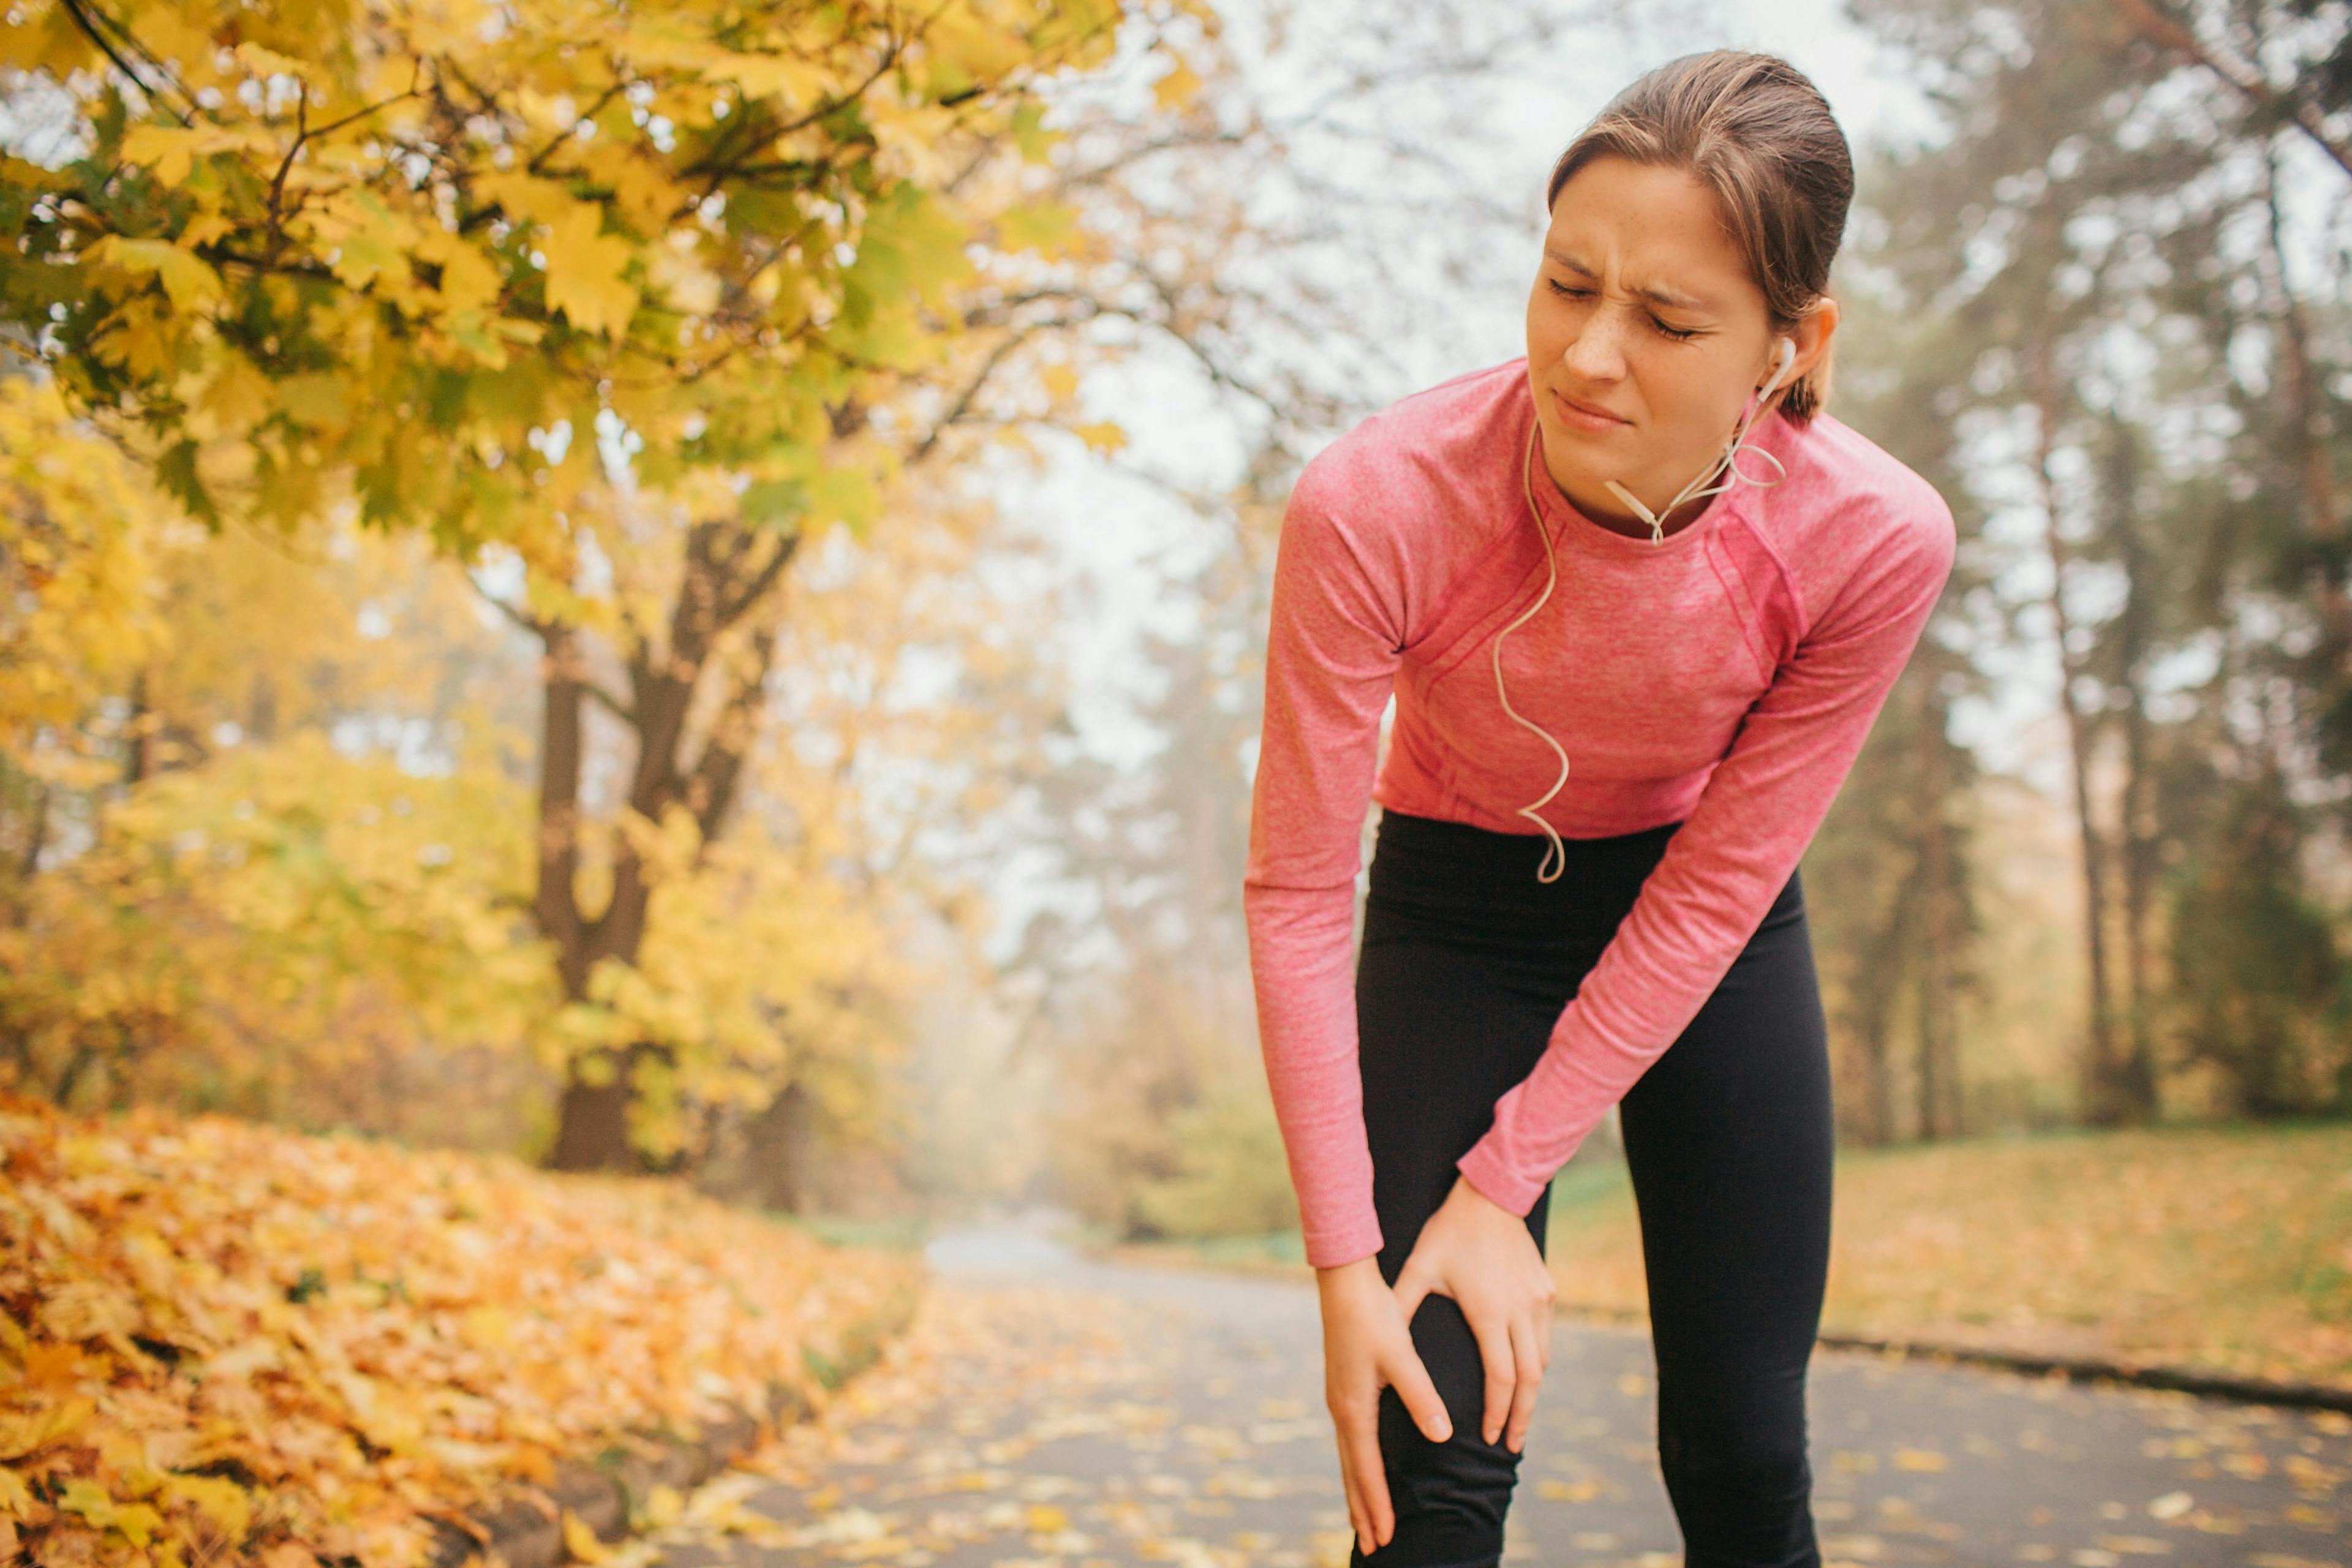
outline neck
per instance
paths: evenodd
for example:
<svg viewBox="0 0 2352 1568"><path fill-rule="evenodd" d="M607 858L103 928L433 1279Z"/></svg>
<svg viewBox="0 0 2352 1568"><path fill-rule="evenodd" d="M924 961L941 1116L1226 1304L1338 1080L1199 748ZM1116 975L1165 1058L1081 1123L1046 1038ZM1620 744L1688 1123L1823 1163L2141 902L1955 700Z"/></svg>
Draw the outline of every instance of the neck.
<svg viewBox="0 0 2352 1568"><path fill-rule="evenodd" d="M1647 542L1653 535L1648 521L1622 506L1601 481L1580 472L1566 479L1554 467L1547 446L1544 452L1544 468L1557 493L1582 516L1612 531ZM1715 499L1710 495L1688 498L1671 512L1662 514L1662 532L1670 537L1698 520ZM1661 490L1654 500L1644 494L1642 499L1654 508L1668 500L1671 492Z"/></svg>

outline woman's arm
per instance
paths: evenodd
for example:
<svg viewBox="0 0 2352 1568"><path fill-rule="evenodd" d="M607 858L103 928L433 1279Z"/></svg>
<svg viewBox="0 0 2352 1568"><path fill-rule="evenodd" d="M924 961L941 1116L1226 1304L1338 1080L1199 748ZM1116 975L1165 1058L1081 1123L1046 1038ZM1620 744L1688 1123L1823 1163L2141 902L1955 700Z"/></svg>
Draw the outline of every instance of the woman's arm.
<svg viewBox="0 0 2352 1568"><path fill-rule="evenodd" d="M1591 1129L1681 1034L1744 948L1809 845L1939 597L1952 563L1956 538L1949 508L1922 486L1916 511L1896 542L1868 558L1826 608L1756 703L1614 935L1561 1015L1533 1072L1497 1100L1491 1128L1456 1164L1481 1194L1522 1217Z"/></svg>
<svg viewBox="0 0 2352 1568"><path fill-rule="evenodd" d="M1451 1418L1411 1340L1408 1317L1379 1269L1380 1235L1361 1100L1352 969L1354 888L1378 748L1379 724L1406 636L1407 574L1394 538L1349 519L1345 490L1310 463L1286 509L1276 563L1267 653L1265 707L1244 898L1264 1058L1299 1206L1307 1258L1316 1268L1324 1333L1326 1384L1351 1527L1366 1554L1391 1541L1396 1522L1378 1439L1380 1390L1391 1385L1417 1426L1432 1443L1451 1437Z"/></svg>
<svg viewBox="0 0 2352 1568"><path fill-rule="evenodd" d="M1361 1104L1352 965L1354 895L1379 742L1379 726L1406 637L1403 578L1394 542L1349 517L1345 487L1311 462L1295 488L1283 518L1275 575L1244 902L1265 1066L1299 1206L1307 1261L1323 1268L1377 1255L1381 1247Z"/></svg>

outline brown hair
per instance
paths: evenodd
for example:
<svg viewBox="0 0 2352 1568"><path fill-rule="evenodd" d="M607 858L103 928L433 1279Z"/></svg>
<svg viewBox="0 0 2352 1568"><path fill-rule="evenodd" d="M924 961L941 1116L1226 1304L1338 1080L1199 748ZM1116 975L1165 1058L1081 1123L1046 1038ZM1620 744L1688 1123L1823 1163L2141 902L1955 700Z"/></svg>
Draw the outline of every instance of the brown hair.
<svg viewBox="0 0 2352 1568"><path fill-rule="evenodd" d="M1570 176L1596 157L1613 154L1642 163L1684 168L1715 193L1727 232L1747 262L1777 331L1793 325L1814 308L1826 290L1830 268L1843 237L1854 184L1848 142L1822 96L1804 74L1778 56L1718 48L1681 57L1650 70L1620 91L1567 148L1554 166L1546 197L1548 211ZM1827 353L1788 390L1780 409L1800 422L1818 412L1827 397L1830 366Z"/></svg>

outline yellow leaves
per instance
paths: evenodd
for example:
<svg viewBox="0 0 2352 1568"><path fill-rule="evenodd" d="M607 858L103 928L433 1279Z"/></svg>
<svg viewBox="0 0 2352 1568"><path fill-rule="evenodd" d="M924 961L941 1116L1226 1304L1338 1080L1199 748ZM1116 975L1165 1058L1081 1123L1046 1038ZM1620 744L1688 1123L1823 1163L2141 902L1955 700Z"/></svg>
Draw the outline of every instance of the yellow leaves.
<svg viewBox="0 0 2352 1568"><path fill-rule="evenodd" d="M1128 439L1125 430L1116 422L1103 421L1079 425L1074 427L1074 433L1079 436L1090 450L1105 454L1115 452L1124 447Z"/></svg>
<svg viewBox="0 0 2352 1568"><path fill-rule="evenodd" d="M163 562L177 543L168 527L173 515L118 448L74 423L56 389L16 376L0 383L0 645L10 652L0 663L0 738L17 757L36 751L25 740L35 728L56 726L75 733L74 721L161 646L163 630L160 611Z"/></svg>
<svg viewBox="0 0 2352 1568"><path fill-rule="evenodd" d="M1066 203L1037 203L1013 208L998 216L997 229L1002 241L1008 248L1032 250L1052 258L1068 249L1068 240L1076 231L1078 210Z"/></svg>
<svg viewBox="0 0 2352 1568"><path fill-rule="evenodd" d="M719 308L723 286L718 275L703 264L689 236L677 235L671 242L653 248L648 265L648 282L672 309L692 315L704 315Z"/></svg>
<svg viewBox="0 0 2352 1568"><path fill-rule="evenodd" d="M1009 131L1023 162L1034 164L1043 164L1050 161L1052 148L1063 140L1061 133L1045 127L1043 107L1034 101L1022 103L1015 109L1009 124Z"/></svg>
<svg viewBox="0 0 2352 1568"><path fill-rule="evenodd" d="M424 1510L472 1509L517 1473L546 1473L546 1454L588 1455L645 1426L689 1427L762 1404L772 1383L802 1381L802 1348L877 1318L913 1275L905 1259L831 1252L799 1233L657 1183L554 1178L512 1163L352 1139L316 1139L215 1117L182 1121L142 1110L110 1126L61 1116L42 1103L0 1095L0 1164L10 1173L4 1195L68 1211L89 1244L33 1262L24 1248L0 1248L0 1295L41 1302L59 1283L125 1289L127 1265L106 1220L122 1207L159 1219L182 1303L192 1315L234 1323L239 1342L211 1359L64 1348L107 1393L103 1404L58 1383L0 1383L0 1513L34 1562L67 1562L105 1537L100 1561L131 1561L141 1548L172 1561L290 1562L307 1548L373 1563L422 1560ZM478 1307L504 1312L513 1327L503 1349L487 1352L452 1337L449 1321ZM647 1522L683 1517L684 1500L657 1492L645 1500ZM278 1375L225 1379L231 1358ZM603 1549L591 1538L568 1540L583 1561ZM208 1469L266 1479L248 1489ZM786 1310L753 1315L742 1300L772 1302ZM47 1345L37 1310L30 1350Z"/></svg>
<svg viewBox="0 0 2352 1568"><path fill-rule="evenodd" d="M383 283L395 298L404 294L410 283L409 251L420 240L420 226L405 215L394 211L372 193L362 191L345 198L322 204L310 217L311 233L332 248L329 263L334 277L355 290Z"/></svg>
<svg viewBox="0 0 2352 1568"><path fill-rule="evenodd" d="M232 1542L240 1541L247 1535L252 1521L252 1500L246 1489L223 1478L173 1473L165 1479L163 1489L167 1498L185 1503L211 1522L222 1536Z"/></svg>
<svg viewBox="0 0 2352 1568"><path fill-rule="evenodd" d="M1601 1483L1590 1479L1572 1482L1546 1479L1538 1481L1537 1490L1539 1497L1548 1500L1576 1502L1591 1501L1601 1494Z"/></svg>
<svg viewBox="0 0 2352 1568"><path fill-rule="evenodd" d="M503 283L498 271L469 240L436 227L427 227L416 239L413 248L417 258L439 268L438 292L443 309L454 313L479 311L497 302Z"/></svg>
<svg viewBox="0 0 2352 1568"><path fill-rule="evenodd" d="M562 1510L562 1533L566 1550L573 1560L593 1564L609 1562L614 1555L585 1521L572 1510L566 1508Z"/></svg>
<svg viewBox="0 0 2352 1568"><path fill-rule="evenodd" d="M242 435L268 416L276 404L276 390L268 377L243 355L227 358L209 382L200 382L192 389L191 400L205 417L194 431L202 438L224 434Z"/></svg>
<svg viewBox="0 0 2352 1568"><path fill-rule="evenodd" d="M315 432L337 431L346 426L352 418L352 391L348 378L334 371L320 371L284 377L278 386L287 416L301 426Z"/></svg>
<svg viewBox="0 0 2352 1568"><path fill-rule="evenodd" d="M84 1341L132 1332L141 1326L142 1315L135 1300L127 1292L100 1281L76 1281L59 1288L41 1304L41 1326L51 1337L62 1341Z"/></svg>
<svg viewBox="0 0 2352 1568"><path fill-rule="evenodd" d="M167 185L179 185L188 178L195 160L221 153L268 153L277 150L276 141L267 130L255 126L225 125L201 121L188 126L152 122L131 127L124 133L121 153L126 162L144 168Z"/></svg>
<svg viewBox="0 0 2352 1568"><path fill-rule="evenodd" d="M255 77L264 79L279 76L304 80L315 74L305 63L249 40L236 45L233 57Z"/></svg>
<svg viewBox="0 0 2352 1568"><path fill-rule="evenodd" d="M104 1487L92 1480L76 1479L66 1485L57 1506L63 1511L78 1514L94 1526L121 1534L133 1544L144 1548L163 1524L160 1513L146 1504L122 1504L114 1500Z"/></svg>
<svg viewBox="0 0 2352 1568"><path fill-rule="evenodd" d="M73 1398L37 1410L0 1414L0 1461L22 1461L85 1427L93 1414L92 1406L88 1399Z"/></svg>
<svg viewBox="0 0 2352 1568"><path fill-rule="evenodd" d="M592 204L579 203L551 223L545 251L547 265L547 294L550 310L562 310L575 327L616 337L625 331L637 303L637 290L621 278L635 251L626 239L601 235L601 209Z"/></svg>
<svg viewBox="0 0 2352 1568"><path fill-rule="evenodd" d="M47 1081L80 1050L103 1050L130 1080L167 1089L176 1074L204 1072L267 1104L288 1076L333 1074L336 1052L357 1026L379 1051L415 1038L491 1048L517 1046L552 996L543 952L513 912L529 884L528 798L488 768L437 779L411 776L387 759L343 758L313 731L266 746L234 747L202 768L159 774L107 809L100 845L32 883L10 963L0 968L0 1002L24 1031L25 1071ZM128 1331L127 1310L70 1292L58 1297L53 1338ZM169 699L168 679L158 676L149 689ZM238 684L250 695L255 674L247 663Z"/></svg>
<svg viewBox="0 0 2352 1568"><path fill-rule="evenodd" d="M87 254L92 264L140 277L152 277L160 281L174 310L196 315L221 302L224 293L220 277L208 263L170 241L155 239L131 239L119 235L106 235L92 245Z"/></svg>
<svg viewBox="0 0 2352 1568"><path fill-rule="evenodd" d="M568 216L578 204L562 184L522 172L484 174L475 185L484 202L497 205L511 221L551 226Z"/></svg>
<svg viewBox="0 0 2352 1568"><path fill-rule="evenodd" d="M1154 103L1163 111L1172 111L1186 107L1199 93L1203 83L1188 63L1179 58L1154 86Z"/></svg>
<svg viewBox="0 0 2352 1568"><path fill-rule="evenodd" d="M486 1352L501 1352L512 1348L516 1339L516 1323L510 1313L499 1307L486 1303L469 1309L461 1319L459 1331L466 1342Z"/></svg>
<svg viewBox="0 0 2352 1568"><path fill-rule="evenodd" d="M955 0L937 11L924 31L925 50L934 68L933 91L943 96L1002 79L1025 61L1029 53L1027 42L1020 34L986 16L971 0Z"/></svg>
<svg viewBox="0 0 2352 1568"><path fill-rule="evenodd" d="M772 99L784 110L804 109L823 100L838 83L835 74L787 53L753 55L712 49L699 62L706 79L715 81L732 81L753 99Z"/></svg>
<svg viewBox="0 0 2352 1568"><path fill-rule="evenodd" d="M168 488L200 515L288 520L329 509L355 489L369 521L428 531L454 548L530 542L593 461L584 438L558 474L526 454L551 409L607 378L625 338L632 423L647 471L736 467L741 452L809 439L807 411L877 405L896 380L940 373L982 267L1076 258L1087 232L1066 207L1034 205L995 220L1015 158L1044 162L1055 140L1025 79L1088 63L1113 42L1118 0L954 0L903 25L889 8L571 8L530 26L482 27L474 9L275 8L126 0L121 23L208 104L195 124L132 123L115 144L106 88L85 101L78 131L141 176L98 195L94 173L0 163L15 209L37 213L23 247L31 260L79 267L86 288L67 331L70 386L108 385L113 412L144 421L169 458ZM426 130L423 84L436 79L505 84L458 135ZM102 65L50 9L43 38L6 36L8 57L54 69ZM681 413L732 408L731 453L677 436ZM265 397L250 377L340 375L340 393L314 409L307 387ZM970 244L976 231L1003 242L994 257ZM793 126L782 134L740 134L771 121ZM856 99L853 114L811 112Z"/></svg>
<svg viewBox="0 0 2352 1568"><path fill-rule="evenodd" d="M636 234L650 237L664 236L671 218L680 206L686 194L659 161L617 141L593 142L583 163L594 179L612 187L617 216Z"/></svg>

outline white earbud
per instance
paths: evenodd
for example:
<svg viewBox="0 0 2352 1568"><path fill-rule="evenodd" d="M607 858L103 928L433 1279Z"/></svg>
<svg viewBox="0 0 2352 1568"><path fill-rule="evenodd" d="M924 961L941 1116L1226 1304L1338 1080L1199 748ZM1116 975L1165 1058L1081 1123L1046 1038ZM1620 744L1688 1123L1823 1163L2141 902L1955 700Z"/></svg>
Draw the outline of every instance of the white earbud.
<svg viewBox="0 0 2352 1568"><path fill-rule="evenodd" d="M1742 449L1756 451L1780 469L1779 460L1768 452L1742 446L1749 431L1774 391L1791 370L1797 348L1792 340L1784 335L1776 340L1780 347L1773 373L1754 395L1753 405L1708 469L1694 477L1660 511L1654 512L1614 479L1602 481L1605 487L1652 527L1652 542L1664 542L1663 518L1676 510L1685 500L1711 496L1729 488L1736 479L1766 487L1780 480L1759 481L1738 470L1736 458ZM1718 485L1711 483L1727 468L1731 471Z"/></svg>

